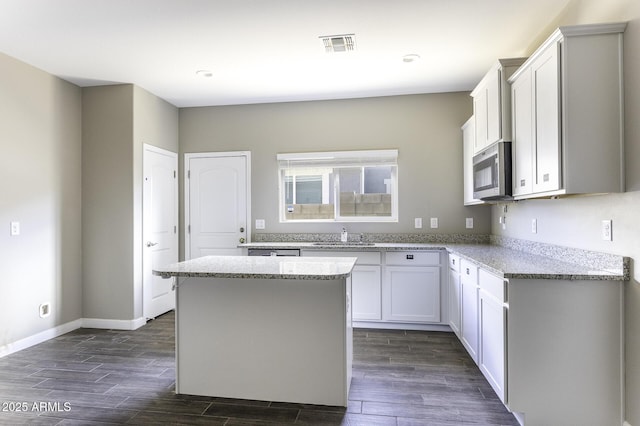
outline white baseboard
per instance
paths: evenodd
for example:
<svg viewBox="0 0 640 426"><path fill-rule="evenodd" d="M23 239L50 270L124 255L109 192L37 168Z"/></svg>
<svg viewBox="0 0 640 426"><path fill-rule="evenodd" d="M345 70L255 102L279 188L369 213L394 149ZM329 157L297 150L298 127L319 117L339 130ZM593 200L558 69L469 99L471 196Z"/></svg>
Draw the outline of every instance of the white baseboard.
<svg viewBox="0 0 640 426"><path fill-rule="evenodd" d="M122 320L102 319L84 318L75 320L43 331L36 334L5 345L0 346L0 358L30 347L80 328L116 329L119 330L135 330L146 324L146 319L142 317L131 320Z"/></svg>
<svg viewBox="0 0 640 426"><path fill-rule="evenodd" d="M0 346L0 358L46 341L82 327L83 323L83 319L78 319L43 331L31 336L19 340L2 346Z"/></svg>
<svg viewBox="0 0 640 426"><path fill-rule="evenodd" d="M452 332L452 329L448 325L436 324L421 324L399 323L368 321L356 321L358 320L352 322L353 328L389 329L411 330L422 331L431 331Z"/></svg>
<svg viewBox="0 0 640 426"><path fill-rule="evenodd" d="M99 318L82 318L82 328L112 329L119 330L135 330L146 324L146 320L143 316L139 318L131 320L97 319Z"/></svg>

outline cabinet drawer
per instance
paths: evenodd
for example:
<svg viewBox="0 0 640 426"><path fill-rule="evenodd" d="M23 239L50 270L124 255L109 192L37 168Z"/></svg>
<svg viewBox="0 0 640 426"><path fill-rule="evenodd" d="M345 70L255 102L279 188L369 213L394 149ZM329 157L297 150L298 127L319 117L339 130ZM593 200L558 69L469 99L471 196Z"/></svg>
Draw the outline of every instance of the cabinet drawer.
<svg viewBox="0 0 640 426"><path fill-rule="evenodd" d="M440 252L432 251L401 252L386 252L386 265L408 265L413 266L440 265Z"/></svg>
<svg viewBox="0 0 640 426"><path fill-rule="evenodd" d="M480 268L479 273L479 285L480 289L495 297L501 302L505 302L506 300L505 282L503 278L498 277Z"/></svg>
<svg viewBox="0 0 640 426"><path fill-rule="evenodd" d="M478 267L473 263L464 259L460 259L460 271L461 279L465 281L465 283L472 283L477 285L478 275Z"/></svg>
<svg viewBox="0 0 640 426"><path fill-rule="evenodd" d="M380 265L381 261L381 253L378 251L372 251L360 252L352 251L326 251L306 250L303 252L303 256L310 257L357 257L357 261L356 264L363 264Z"/></svg>
<svg viewBox="0 0 640 426"><path fill-rule="evenodd" d="M456 255L452 254L448 255L449 264L449 268L454 271L459 272L460 270L460 257Z"/></svg>

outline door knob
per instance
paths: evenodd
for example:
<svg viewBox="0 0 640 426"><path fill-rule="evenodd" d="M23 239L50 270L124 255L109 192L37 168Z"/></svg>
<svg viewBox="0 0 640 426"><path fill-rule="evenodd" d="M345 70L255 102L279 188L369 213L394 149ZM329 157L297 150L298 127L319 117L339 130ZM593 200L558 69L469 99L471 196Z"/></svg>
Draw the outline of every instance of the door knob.
<svg viewBox="0 0 640 426"><path fill-rule="evenodd" d="M240 238L239 241L241 243L245 243L245 238Z"/></svg>
<svg viewBox="0 0 640 426"><path fill-rule="evenodd" d="M146 247L150 247L154 246L158 244L157 242L155 243L153 243L149 241L146 243Z"/></svg>

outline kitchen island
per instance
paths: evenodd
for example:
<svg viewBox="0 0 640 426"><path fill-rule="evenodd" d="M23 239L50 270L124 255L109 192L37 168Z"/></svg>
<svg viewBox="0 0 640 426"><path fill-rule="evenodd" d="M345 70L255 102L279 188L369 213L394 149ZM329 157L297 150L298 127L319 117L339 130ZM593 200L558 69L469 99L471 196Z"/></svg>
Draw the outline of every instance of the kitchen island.
<svg viewBox="0 0 640 426"><path fill-rule="evenodd" d="M340 406L346 406L351 378L352 354L351 291L351 274L356 258L316 258L221 256L208 256L155 269L154 274L167 278L177 276L176 304L176 393L231 398Z"/></svg>

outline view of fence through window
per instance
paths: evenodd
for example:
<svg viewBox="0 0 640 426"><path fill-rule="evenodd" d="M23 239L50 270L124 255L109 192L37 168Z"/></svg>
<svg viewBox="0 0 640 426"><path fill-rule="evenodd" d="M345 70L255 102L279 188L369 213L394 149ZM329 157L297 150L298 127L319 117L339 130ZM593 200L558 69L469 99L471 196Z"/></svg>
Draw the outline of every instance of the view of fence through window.
<svg viewBox="0 0 640 426"><path fill-rule="evenodd" d="M358 151L325 153L279 154L281 221L397 221L397 150L386 150L384 151Z"/></svg>

